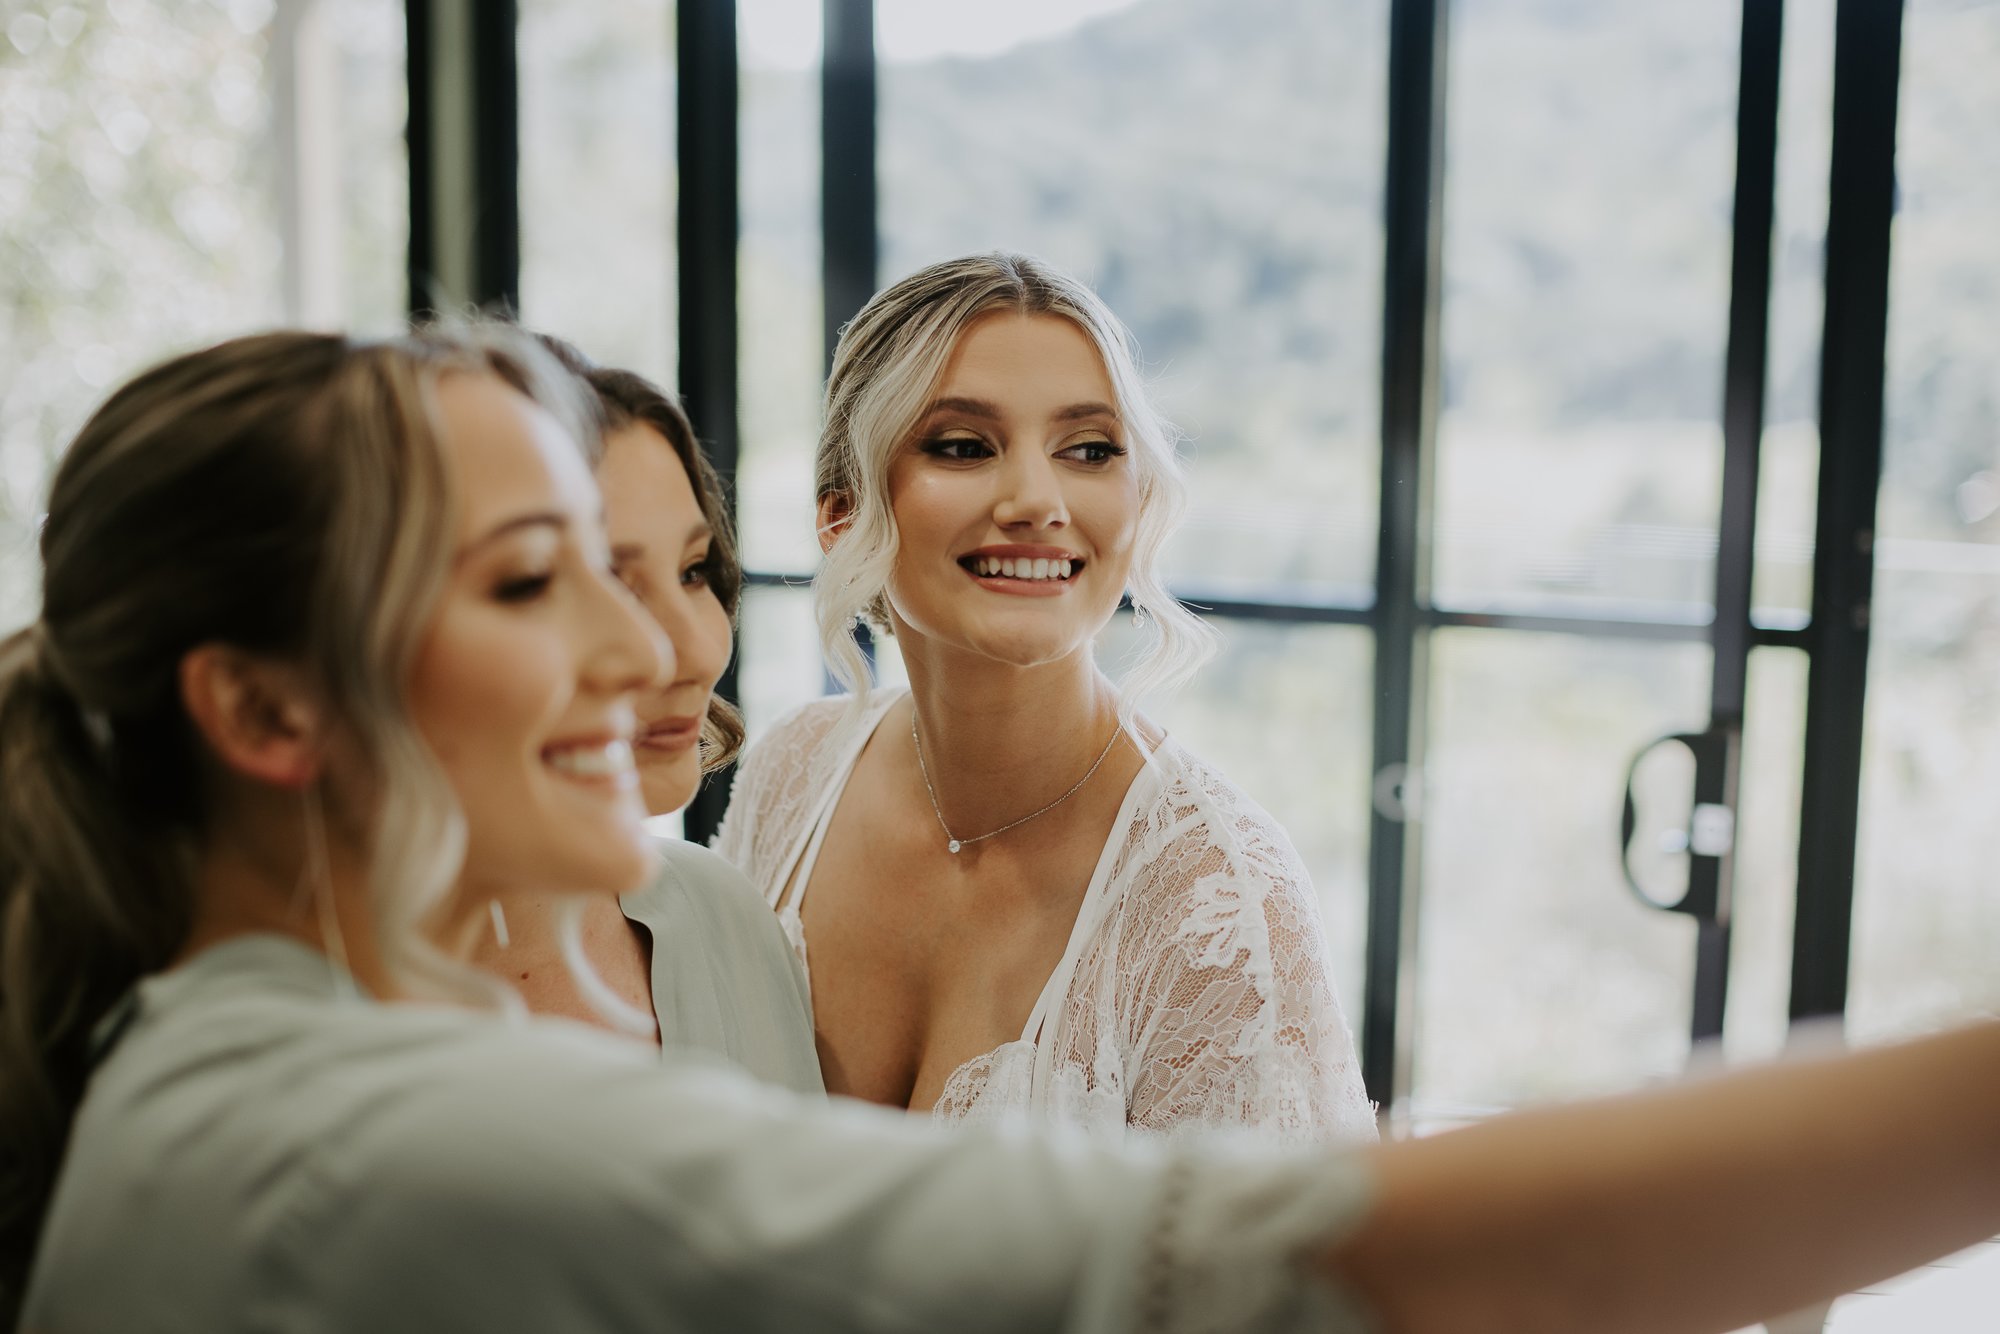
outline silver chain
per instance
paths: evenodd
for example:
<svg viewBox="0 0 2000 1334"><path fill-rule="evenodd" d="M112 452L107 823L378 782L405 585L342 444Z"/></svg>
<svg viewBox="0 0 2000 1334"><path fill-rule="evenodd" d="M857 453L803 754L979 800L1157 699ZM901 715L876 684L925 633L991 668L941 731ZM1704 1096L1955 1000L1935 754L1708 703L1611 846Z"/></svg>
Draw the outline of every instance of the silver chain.
<svg viewBox="0 0 2000 1334"><path fill-rule="evenodd" d="M1080 779L1061 795L1035 811L985 834L963 839L953 836L944 817L929 776L918 731L916 710L913 703L911 735L923 780L939 825L947 840L947 851L955 855L968 845L990 839L1028 822L1051 810L1077 793L1092 777L1107 757L1122 728L1115 728L1100 754Z"/></svg>

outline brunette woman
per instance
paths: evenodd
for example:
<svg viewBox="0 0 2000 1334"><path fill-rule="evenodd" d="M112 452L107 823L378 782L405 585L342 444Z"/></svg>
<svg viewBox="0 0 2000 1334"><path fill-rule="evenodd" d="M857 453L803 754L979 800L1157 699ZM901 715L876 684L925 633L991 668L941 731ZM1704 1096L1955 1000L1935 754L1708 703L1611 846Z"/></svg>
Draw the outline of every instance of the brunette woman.
<svg viewBox="0 0 2000 1334"><path fill-rule="evenodd" d="M724 1056L760 1078L803 1093L821 1091L803 971L777 922L745 878L720 856L678 838L657 840L658 871L643 889L625 894L563 895L533 888L491 903L491 931L473 914L474 961L513 984L533 1012L561 1015L659 1041L663 1049L696 1049ZM742 717L714 689L728 660L741 583L728 507L682 408L666 392L633 372L595 365L571 345L545 336L540 340L577 379L597 418L584 440L601 491L613 571L671 643L673 670L642 697L632 750L641 796L651 816L677 811L692 798L706 772L730 763L743 745Z"/></svg>

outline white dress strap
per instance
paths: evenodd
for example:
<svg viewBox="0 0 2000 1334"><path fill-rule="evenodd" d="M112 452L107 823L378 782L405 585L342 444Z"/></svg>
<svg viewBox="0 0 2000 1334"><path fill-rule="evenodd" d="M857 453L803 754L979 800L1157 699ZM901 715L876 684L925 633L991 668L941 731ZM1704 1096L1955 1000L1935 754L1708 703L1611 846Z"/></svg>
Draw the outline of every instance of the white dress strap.
<svg viewBox="0 0 2000 1334"><path fill-rule="evenodd" d="M803 824L774 881L779 898L772 903L782 916L789 913L795 920L800 913L803 897L834 812L863 750L895 703L908 694L907 689L893 688L874 692L882 699L871 703L863 721L828 773L824 792L810 819Z"/></svg>
<svg viewBox="0 0 2000 1334"><path fill-rule="evenodd" d="M1034 1048L1029 1104L1038 1112L1045 1110L1048 1089L1052 1086L1056 1043L1043 1040L1048 1021L1056 1006L1070 994L1076 970L1102 922L1116 904L1110 889L1111 875L1124 848L1130 826L1141 804L1153 800L1160 790L1161 777L1155 757L1149 754L1146 762L1128 786L1084 894L1063 955L1044 986L1024 1026L1020 1040Z"/></svg>

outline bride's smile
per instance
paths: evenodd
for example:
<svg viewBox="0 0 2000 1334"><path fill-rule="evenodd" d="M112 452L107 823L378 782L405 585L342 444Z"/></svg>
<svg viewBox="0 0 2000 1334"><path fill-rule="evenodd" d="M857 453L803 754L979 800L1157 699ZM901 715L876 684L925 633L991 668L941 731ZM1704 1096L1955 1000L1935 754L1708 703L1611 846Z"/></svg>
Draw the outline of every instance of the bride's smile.
<svg viewBox="0 0 2000 1334"><path fill-rule="evenodd" d="M1069 319L999 310L970 322L913 433L891 458L887 488L900 544L886 593L900 635L923 640L1021 666L1056 661L1086 649L1111 616L1125 590L1139 518L1140 490L1103 360L1088 336Z"/></svg>

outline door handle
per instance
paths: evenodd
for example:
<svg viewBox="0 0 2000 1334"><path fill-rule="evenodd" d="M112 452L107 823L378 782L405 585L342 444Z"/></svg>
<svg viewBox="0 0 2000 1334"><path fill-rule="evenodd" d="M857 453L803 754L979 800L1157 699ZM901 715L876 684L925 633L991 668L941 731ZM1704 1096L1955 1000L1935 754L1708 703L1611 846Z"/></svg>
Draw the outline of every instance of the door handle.
<svg viewBox="0 0 2000 1334"><path fill-rule="evenodd" d="M1705 922L1720 923L1727 918L1727 869L1735 847L1734 770L1737 730L1732 727L1717 727L1705 732L1668 734L1642 747L1628 766L1621 815L1621 866L1628 889L1642 904L1660 911L1681 913ZM1695 762L1694 803L1687 828L1673 832L1679 837L1670 851L1685 852L1690 860L1687 886L1679 898L1669 901L1656 896L1641 883L1633 863L1634 840L1639 822L1634 786L1640 765L1655 749L1676 744L1688 750Z"/></svg>

